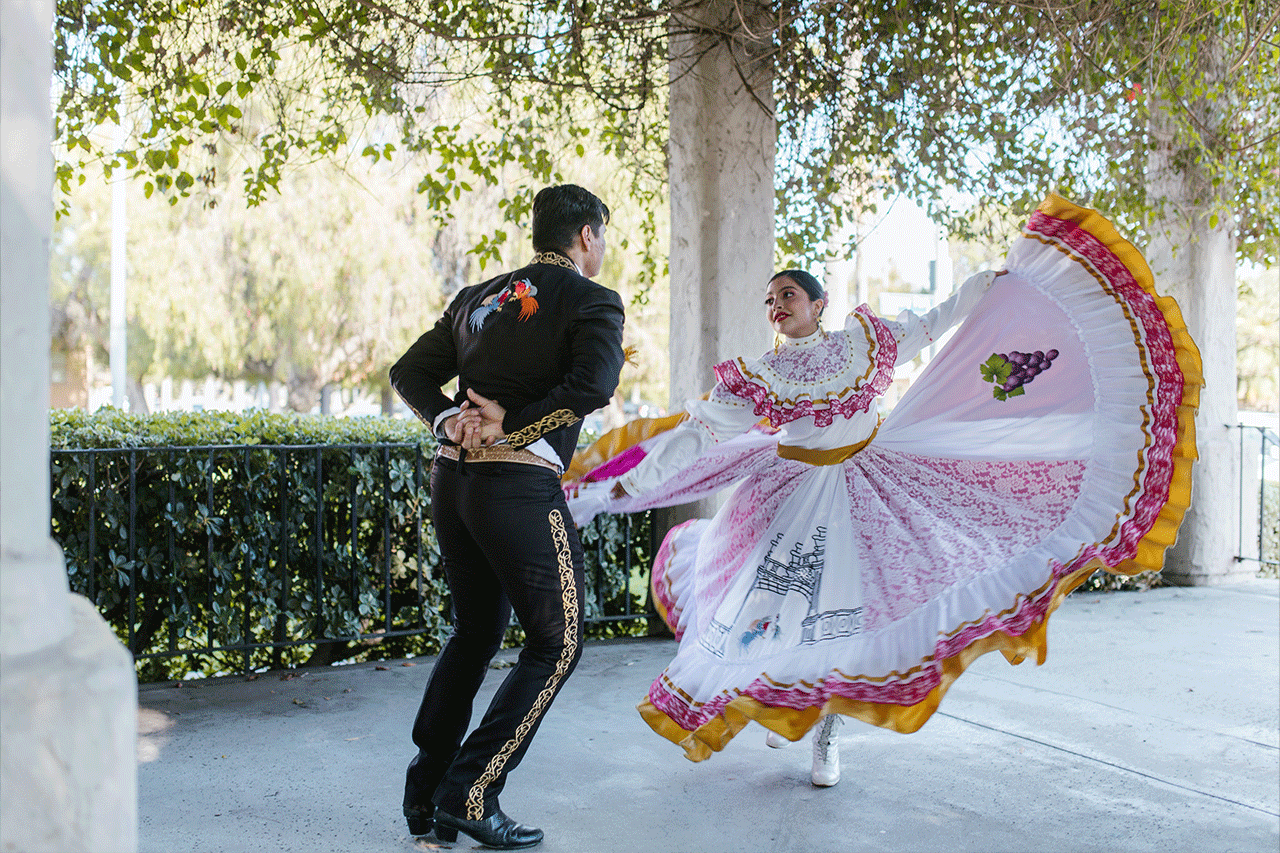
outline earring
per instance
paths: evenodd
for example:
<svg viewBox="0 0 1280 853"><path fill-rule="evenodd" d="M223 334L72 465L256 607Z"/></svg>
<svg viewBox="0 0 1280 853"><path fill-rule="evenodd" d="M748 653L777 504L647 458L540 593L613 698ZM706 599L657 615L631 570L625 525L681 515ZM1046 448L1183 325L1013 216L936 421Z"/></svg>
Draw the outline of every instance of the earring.
<svg viewBox="0 0 1280 853"><path fill-rule="evenodd" d="M821 335L822 339L826 340L828 336L826 331L823 327L821 316L818 319L818 331Z"/></svg>
<svg viewBox="0 0 1280 853"><path fill-rule="evenodd" d="M779 349L782 342L782 334L775 332L774 354L776 355L779 353Z"/></svg>

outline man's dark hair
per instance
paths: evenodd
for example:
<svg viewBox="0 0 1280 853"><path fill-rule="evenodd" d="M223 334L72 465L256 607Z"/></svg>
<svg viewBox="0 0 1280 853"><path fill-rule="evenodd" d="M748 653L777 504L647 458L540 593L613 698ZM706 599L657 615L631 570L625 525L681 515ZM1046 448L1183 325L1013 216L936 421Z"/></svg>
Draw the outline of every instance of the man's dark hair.
<svg viewBox="0 0 1280 853"><path fill-rule="evenodd" d="M574 240L584 225L590 225L594 233L598 233L601 227L609 221L609 209L598 197L581 187L569 184L546 187L539 191L533 201L532 243L535 251L564 250L574 246Z"/></svg>

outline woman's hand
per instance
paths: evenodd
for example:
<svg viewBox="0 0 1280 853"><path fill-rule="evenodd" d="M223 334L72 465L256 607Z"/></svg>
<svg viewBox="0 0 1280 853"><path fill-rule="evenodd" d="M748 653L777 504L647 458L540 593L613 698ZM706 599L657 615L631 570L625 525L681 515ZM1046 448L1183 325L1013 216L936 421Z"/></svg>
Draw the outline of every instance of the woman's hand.
<svg viewBox="0 0 1280 853"><path fill-rule="evenodd" d="M611 495L606 492L607 486L603 483L588 483L575 482L562 486L570 513L577 528L587 524L597 515L607 509Z"/></svg>

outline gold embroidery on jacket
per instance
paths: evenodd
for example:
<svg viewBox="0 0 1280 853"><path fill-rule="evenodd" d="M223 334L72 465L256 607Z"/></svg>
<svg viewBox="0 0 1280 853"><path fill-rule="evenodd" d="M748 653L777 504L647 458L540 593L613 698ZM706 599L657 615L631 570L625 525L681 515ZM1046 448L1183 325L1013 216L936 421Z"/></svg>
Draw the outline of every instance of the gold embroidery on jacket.
<svg viewBox="0 0 1280 853"><path fill-rule="evenodd" d="M545 416L534 423L508 435L507 442L512 448L520 448L535 441L544 434L560 427L570 425L581 419L571 409L559 409Z"/></svg>
<svg viewBox="0 0 1280 853"><path fill-rule="evenodd" d="M572 260L565 256L555 252L543 252L535 254L530 264L545 264L558 266L580 273L578 266Z"/></svg>
<svg viewBox="0 0 1280 853"><path fill-rule="evenodd" d="M579 643L578 628L578 604L571 547L563 518L559 510L552 510L548 517L556 552L565 625L561 655L553 672L511 738L490 761L482 774L469 791L466 804L468 820L483 820L484 803L483 799L484 791L501 773L513 753L525 739L549 706L561 681L565 678L576 655Z"/></svg>
<svg viewBox="0 0 1280 853"><path fill-rule="evenodd" d="M425 416L406 399L400 394L401 399L414 415L434 432L435 427L432 421Z"/></svg>

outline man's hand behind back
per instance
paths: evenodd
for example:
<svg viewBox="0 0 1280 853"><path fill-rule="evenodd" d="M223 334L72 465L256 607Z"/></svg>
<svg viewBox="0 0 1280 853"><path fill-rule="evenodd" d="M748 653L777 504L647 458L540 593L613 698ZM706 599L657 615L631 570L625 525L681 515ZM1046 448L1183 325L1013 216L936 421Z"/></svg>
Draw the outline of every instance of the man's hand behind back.
<svg viewBox="0 0 1280 853"><path fill-rule="evenodd" d="M445 433L449 439L467 450L475 450L481 447L489 447L502 441L506 436L502 426L506 411L500 404L477 393L472 389L468 389L468 400L462 403L460 413L447 419L445 423Z"/></svg>

